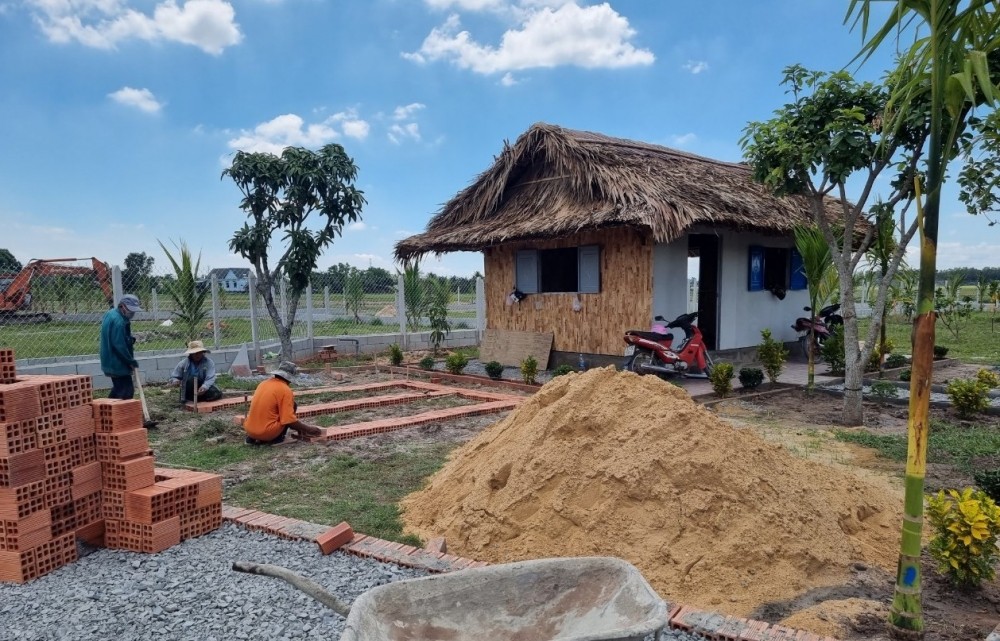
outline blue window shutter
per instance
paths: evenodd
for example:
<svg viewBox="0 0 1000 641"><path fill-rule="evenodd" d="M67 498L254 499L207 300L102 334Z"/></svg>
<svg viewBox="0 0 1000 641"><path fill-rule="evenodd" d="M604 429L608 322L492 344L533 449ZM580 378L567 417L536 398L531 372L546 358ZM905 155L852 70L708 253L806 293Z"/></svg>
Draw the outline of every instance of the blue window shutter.
<svg viewBox="0 0 1000 641"><path fill-rule="evenodd" d="M796 248L792 248L790 255L790 265L791 269L790 286L790 290L803 290L807 288L807 280L803 270L803 260L801 255Z"/></svg>
<svg viewBox="0 0 1000 641"><path fill-rule="evenodd" d="M516 266L515 281L517 289L526 294L531 294L538 293L539 289L538 254L537 250L518 250L516 253Z"/></svg>
<svg viewBox="0 0 1000 641"><path fill-rule="evenodd" d="M748 291L763 291L764 262L764 254L763 247L757 246L750 246L748 254Z"/></svg>
<svg viewBox="0 0 1000 641"><path fill-rule="evenodd" d="M589 246L582 246L578 248L578 293L600 293L600 247L596 245Z"/></svg>

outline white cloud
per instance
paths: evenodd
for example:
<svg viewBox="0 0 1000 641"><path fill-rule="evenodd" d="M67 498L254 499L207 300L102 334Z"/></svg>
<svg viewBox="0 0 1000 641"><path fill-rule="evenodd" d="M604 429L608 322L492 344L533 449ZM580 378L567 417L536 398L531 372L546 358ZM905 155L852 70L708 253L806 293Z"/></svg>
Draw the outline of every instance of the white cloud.
<svg viewBox="0 0 1000 641"><path fill-rule="evenodd" d="M407 138L417 142L421 141L421 136L418 123L408 123L406 124L395 124L391 125L387 134L389 140L395 144L402 144Z"/></svg>
<svg viewBox="0 0 1000 641"><path fill-rule="evenodd" d="M412 103L408 105L396 107L393 113L392 119L397 121L408 120L414 116L416 112L425 108L425 105L421 103Z"/></svg>
<svg viewBox="0 0 1000 641"><path fill-rule="evenodd" d="M946 269L958 267L980 268L997 265L1000 254L1000 243L993 243L981 242L977 243L963 242L939 242L937 256L937 269ZM907 248L907 260L911 266L919 266L919 242L913 241Z"/></svg>
<svg viewBox="0 0 1000 641"><path fill-rule="evenodd" d="M697 140L696 134L690 132L679 135L675 135L671 137L671 145L675 147L685 147Z"/></svg>
<svg viewBox="0 0 1000 641"><path fill-rule="evenodd" d="M366 223L360 221L356 221L347 225L347 230L354 231L364 231L367 227Z"/></svg>
<svg viewBox="0 0 1000 641"><path fill-rule="evenodd" d="M586 68L618 68L652 64L655 58L649 49L638 49L629 42L637 32L629 26L628 20L612 9L607 3L583 8L571 0L554 9L549 2L523 2L518 29L506 30L498 47L477 43L468 31L462 30L458 15L450 15L443 25L432 30L418 51L401 55L420 64L447 59L460 68L483 74L499 73L534 68L570 65Z"/></svg>
<svg viewBox="0 0 1000 641"><path fill-rule="evenodd" d="M707 62L703 61L698 61L690 60L681 67L695 76L696 75L708 70L709 66Z"/></svg>
<svg viewBox="0 0 1000 641"><path fill-rule="evenodd" d="M278 116L269 121L259 124L252 130L243 130L236 137L229 140L227 144L231 149L249 152L262 152L279 154L287 147L293 146L311 148L317 148L336 140L342 135L362 140L368 136L369 124L352 111L338 113L318 123L308 124L297 114L286 114Z"/></svg>
<svg viewBox="0 0 1000 641"><path fill-rule="evenodd" d="M511 86L518 84L518 80L509 72L506 72L500 81L501 85L506 87Z"/></svg>
<svg viewBox="0 0 1000 641"><path fill-rule="evenodd" d="M180 5L174 0L166 0L155 6L151 16L129 7L127 0L26 0L33 9L35 21L49 40L58 43L78 42L86 46L102 49L115 49L118 43L132 38L152 42L162 41L176 42L197 47L210 54L219 55L226 47L238 44L243 37L235 20L235 11L231 4L222 0L187 0Z"/></svg>
<svg viewBox="0 0 1000 641"><path fill-rule="evenodd" d="M433 9L440 10L449 10L455 7L459 9L471 11L498 10L505 10L508 6L507 0L425 0L426 4Z"/></svg>
<svg viewBox="0 0 1000 641"><path fill-rule="evenodd" d="M122 88L107 95L112 99L120 104L136 108L147 113L158 113L161 109L163 105L148 89L137 89L129 87Z"/></svg>

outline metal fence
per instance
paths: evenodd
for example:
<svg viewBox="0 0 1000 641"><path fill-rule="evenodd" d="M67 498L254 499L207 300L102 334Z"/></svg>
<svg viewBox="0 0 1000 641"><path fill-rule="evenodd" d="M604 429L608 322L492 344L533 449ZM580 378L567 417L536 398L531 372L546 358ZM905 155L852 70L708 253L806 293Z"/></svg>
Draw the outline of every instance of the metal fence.
<svg viewBox="0 0 1000 641"><path fill-rule="evenodd" d="M178 352L190 340L198 339L214 350L244 345L258 353L280 351L277 328L250 268L214 269L193 281L173 272L161 271L137 275L113 266L110 292L87 274L43 276L31 281L30 306L0 317L0 345L13 348L18 359L94 357L98 351L100 324L110 299L117 302L125 292L138 295L144 309L131 320L136 352ZM381 270L353 270L349 270L345 278L329 279L318 272L296 301L288 280L278 283L271 293L274 310L286 325L291 321L293 339L385 335L394 334L404 346L412 334L425 334L437 328L445 336L457 329L483 329L484 313L482 279L445 279L430 275L408 278Z"/></svg>

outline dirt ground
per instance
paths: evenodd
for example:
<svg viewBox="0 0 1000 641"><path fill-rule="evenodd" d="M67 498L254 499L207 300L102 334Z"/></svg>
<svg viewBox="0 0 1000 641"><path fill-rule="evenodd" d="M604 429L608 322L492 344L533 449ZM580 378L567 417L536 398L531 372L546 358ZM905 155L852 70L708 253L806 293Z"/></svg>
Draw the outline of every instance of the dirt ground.
<svg viewBox="0 0 1000 641"><path fill-rule="evenodd" d="M902 464L878 458L872 450L836 440L832 435L840 426L842 399L820 393L808 397L799 389L769 396L735 397L713 407L719 416L739 427L756 430L770 440L781 443L793 453L847 469L864 478L886 484L902 498ZM859 563L854 566L852 579L843 585L813 589L788 602L763 604L752 617L824 634L846 641L888 638L885 625L887 606L891 601L895 577L884 570ZM297 443L276 448L268 462L267 475L278 477L308 464L326 461L333 453L346 453L369 460L378 460L396 451L407 451L428 445L464 443L507 414L497 414L448 421L371 437L313 445ZM1000 620L1000 587L995 582L972 594L954 590L935 570L933 560L924 558L923 603L928 641L982 641ZM237 410L198 416L175 409L173 391L155 397L154 405L160 408L161 438L170 439L187 437L209 418L228 423ZM866 403L864 428L875 434L906 434L906 407ZM972 485L972 479L949 465L929 465L926 490ZM260 461L246 460L221 469L228 486L261 474ZM388 374L351 373L337 383L317 373L317 384L336 386L389 380ZM973 376L980 366L948 366L936 370L935 383ZM215 437L234 444L243 438L241 429L232 425ZM935 418L955 421L955 416L942 410L931 410ZM990 416L982 419L1000 430L1000 417ZM401 407L386 408L397 413ZM307 396L299 402L309 404Z"/></svg>
<svg viewBox="0 0 1000 641"><path fill-rule="evenodd" d="M715 406L716 413L736 426L756 430L770 440L781 443L795 454L845 468L866 479L884 483L895 491L902 502L904 465L878 457L872 450L836 440L832 431L846 428L841 425L842 398L819 393L808 396L800 389L767 396L728 400ZM882 569L856 564L850 581L844 585L814 589L789 602L765 604L754 613L755 618L828 635L847 641L887 638L885 621L892 596L895 577ZM1000 621L1000 586L995 582L985 585L979 592L964 592L954 589L935 569L935 563L926 553L923 562L923 604L928 641L982 641ZM907 434L907 408L902 406L865 403L865 426L861 428L875 434ZM946 464L930 464L925 483L926 492L971 485L974 481L966 474ZM974 376L979 366L941 368L934 381ZM951 411L932 409L932 420L959 421ZM1000 416L984 416L976 422L1000 428Z"/></svg>

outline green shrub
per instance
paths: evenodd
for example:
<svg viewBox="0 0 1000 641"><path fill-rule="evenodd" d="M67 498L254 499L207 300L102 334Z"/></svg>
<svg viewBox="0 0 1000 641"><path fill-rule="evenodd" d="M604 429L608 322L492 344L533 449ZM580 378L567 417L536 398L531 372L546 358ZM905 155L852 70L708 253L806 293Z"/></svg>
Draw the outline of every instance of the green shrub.
<svg viewBox="0 0 1000 641"><path fill-rule="evenodd" d="M445 362L445 366L448 372L452 374L458 375L462 373L464 369L468 364L468 358L462 353L457 352L449 354Z"/></svg>
<svg viewBox="0 0 1000 641"><path fill-rule="evenodd" d="M977 587L984 581L991 581L995 576L995 564L1000 557L997 542L1000 531L1000 510L992 499L983 491L966 488L960 494L957 489L926 496L928 521L935 533L930 542L929 552L938 563L938 570L945 575L956 585L964 588Z"/></svg>
<svg viewBox="0 0 1000 641"><path fill-rule="evenodd" d="M734 376L734 369L732 364L726 363L719 363L714 366L709 377L713 389L718 396L724 398L732 391L732 385L731 381Z"/></svg>
<svg viewBox="0 0 1000 641"><path fill-rule="evenodd" d="M369 325L376 326L381 326L384 324L381 318L377 317L375 317L370 320Z"/></svg>
<svg viewBox="0 0 1000 641"><path fill-rule="evenodd" d="M759 368L752 368L744 367L739 370L738 377L741 385L744 389L751 390L755 389L762 384L764 376L763 371Z"/></svg>
<svg viewBox="0 0 1000 641"><path fill-rule="evenodd" d="M991 470L981 470L974 472L973 476L976 483L988 496L995 501L1000 501L1000 469L993 469Z"/></svg>
<svg viewBox="0 0 1000 641"><path fill-rule="evenodd" d="M762 341L758 346L757 351L757 355L770 382L775 384L783 368L788 356L788 351L782 343L773 339L769 329L761 330Z"/></svg>
<svg viewBox="0 0 1000 641"><path fill-rule="evenodd" d="M910 381L912 372L910 367L900 371L898 375L898 380L903 381Z"/></svg>
<svg viewBox="0 0 1000 641"><path fill-rule="evenodd" d="M402 350L398 344L391 344L388 349L388 355L390 363L394 366L399 366L403 362L404 355Z"/></svg>
<svg viewBox="0 0 1000 641"><path fill-rule="evenodd" d="M1000 387L1000 374L992 370L984 368L978 370L976 376L976 380L984 385L989 389Z"/></svg>
<svg viewBox="0 0 1000 641"><path fill-rule="evenodd" d="M935 360L944 359L949 351L948 347L937 345L933 346L933 356Z"/></svg>
<svg viewBox="0 0 1000 641"><path fill-rule="evenodd" d="M564 364L557 367L554 371L552 375L553 378L559 376L565 375L575 371L569 364Z"/></svg>
<svg viewBox="0 0 1000 641"><path fill-rule="evenodd" d="M419 365L422 369L430 371L434 369L435 360L432 356L428 355L423 358L419 361Z"/></svg>
<svg viewBox="0 0 1000 641"><path fill-rule="evenodd" d="M963 418L971 418L976 414L986 411L989 406L988 387L976 379L960 379L951 381L947 385L946 390L957 413Z"/></svg>
<svg viewBox="0 0 1000 641"><path fill-rule="evenodd" d="M500 380L504 368L502 364L496 361L489 361L484 365L487 375L494 380Z"/></svg>
<svg viewBox="0 0 1000 641"><path fill-rule="evenodd" d="M885 368L893 369L903 367L908 363L907 358L901 354L892 353L887 356L885 363Z"/></svg>
<svg viewBox="0 0 1000 641"><path fill-rule="evenodd" d="M846 363L844 335L844 330L842 325L837 325L832 330L830 336L821 346L821 354L824 360L830 368L831 373L837 374L841 374L845 373Z"/></svg>
<svg viewBox="0 0 1000 641"><path fill-rule="evenodd" d="M886 381L876 381L871 384L869 391L870 397L876 400L885 401L885 400L898 398L899 394L899 390L892 382Z"/></svg>
<svg viewBox="0 0 1000 641"><path fill-rule="evenodd" d="M538 370L538 365L537 361L534 357L529 356L523 360L520 365L520 369L523 379L526 384L535 384Z"/></svg>

